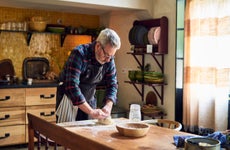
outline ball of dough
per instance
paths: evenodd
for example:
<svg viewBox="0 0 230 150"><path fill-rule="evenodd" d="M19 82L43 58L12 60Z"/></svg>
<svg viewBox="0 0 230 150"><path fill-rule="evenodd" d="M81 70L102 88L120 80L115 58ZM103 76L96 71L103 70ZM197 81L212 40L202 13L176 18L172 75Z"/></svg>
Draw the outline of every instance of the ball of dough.
<svg viewBox="0 0 230 150"><path fill-rule="evenodd" d="M110 115L109 117L102 119L98 119L98 123L101 124L106 125L110 125L114 123Z"/></svg>

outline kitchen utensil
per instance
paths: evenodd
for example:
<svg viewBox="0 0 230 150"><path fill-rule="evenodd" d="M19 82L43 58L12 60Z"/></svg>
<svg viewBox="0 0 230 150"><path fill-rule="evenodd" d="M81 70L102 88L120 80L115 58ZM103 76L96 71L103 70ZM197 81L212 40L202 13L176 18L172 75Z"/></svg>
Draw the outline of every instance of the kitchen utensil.
<svg viewBox="0 0 230 150"><path fill-rule="evenodd" d="M141 137L145 136L148 132L150 127L148 124L142 123L119 123L121 124L117 124L116 127L119 133L124 136L131 137Z"/></svg>
<svg viewBox="0 0 230 150"><path fill-rule="evenodd" d="M201 137L193 137L185 139L185 150L220 150L220 141L218 140L213 139L209 138Z"/></svg>

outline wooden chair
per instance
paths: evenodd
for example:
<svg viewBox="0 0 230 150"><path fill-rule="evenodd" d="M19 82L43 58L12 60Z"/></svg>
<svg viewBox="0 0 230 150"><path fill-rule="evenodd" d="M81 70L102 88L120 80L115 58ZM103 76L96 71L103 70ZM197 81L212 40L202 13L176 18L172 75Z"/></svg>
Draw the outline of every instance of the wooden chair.
<svg viewBox="0 0 230 150"><path fill-rule="evenodd" d="M54 150L57 150L57 146L56 142L50 139L42 134L41 135L38 131L34 131L34 135L36 139L37 137L37 149L40 150L42 145L45 144L45 150L49 150L50 145L51 146L54 147Z"/></svg>
<svg viewBox="0 0 230 150"><path fill-rule="evenodd" d="M28 113L27 112L28 120L28 142L29 140L28 146L28 150L34 150L34 139L37 135L36 134L38 133L44 137L48 139L46 140L52 140L52 142L72 150L81 149L93 150L98 149L108 150L112 149L108 146L103 145L94 141L89 141L88 139L74 133L66 129L55 124L49 122L32 114Z"/></svg>
<svg viewBox="0 0 230 150"><path fill-rule="evenodd" d="M156 125L168 128L173 129L179 131L183 128L182 127L181 123L176 121L164 119L156 119L157 121L156 120Z"/></svg>

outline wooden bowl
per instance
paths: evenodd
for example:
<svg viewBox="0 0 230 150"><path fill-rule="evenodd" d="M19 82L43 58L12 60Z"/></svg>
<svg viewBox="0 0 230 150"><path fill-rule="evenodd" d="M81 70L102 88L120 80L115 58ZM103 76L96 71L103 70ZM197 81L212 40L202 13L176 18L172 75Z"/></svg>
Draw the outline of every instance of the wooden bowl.
<svg viewBox="0 0 230 150"><path fill-rule="evenodd" d="M45 31L47 23L46 21L31 21L30 23L29 21L29 26L30 30L42 32Z"/></svg>
<svg viewBox="0 0 230 150"><path fill-rule="evenodd" d="M146 135L149 130L150 126L148 124L142 123L120 123L122 124L117 124L116 127L119 133L124 136L133 137L142 137Z"/></svg>

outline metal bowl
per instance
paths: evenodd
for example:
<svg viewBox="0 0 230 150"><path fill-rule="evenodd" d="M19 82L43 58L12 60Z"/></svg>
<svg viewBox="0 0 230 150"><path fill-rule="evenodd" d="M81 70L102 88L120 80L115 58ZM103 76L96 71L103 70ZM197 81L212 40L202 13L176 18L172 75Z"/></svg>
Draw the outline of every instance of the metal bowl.
<svg viewBox="0 0 230 150"><path fill-rule="evenodd" d="M185 139L185 150L220 150L220 141L218 140L213 139L209 138L201 137L193 137Z"/></svg>

